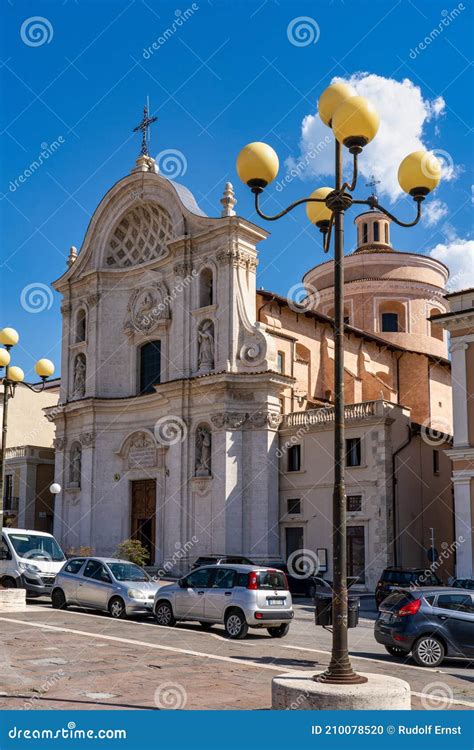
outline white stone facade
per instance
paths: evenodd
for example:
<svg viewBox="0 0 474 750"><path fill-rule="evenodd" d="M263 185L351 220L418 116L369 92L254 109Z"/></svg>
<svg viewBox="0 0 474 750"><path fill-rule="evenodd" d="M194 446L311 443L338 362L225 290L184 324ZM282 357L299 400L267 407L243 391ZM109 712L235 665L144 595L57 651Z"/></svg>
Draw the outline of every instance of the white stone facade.
<svg viewBox="0 0 474 750"><path fill-rule="evenodd" d="M63 294L63 325L61 406L50 415L56 426L56 479L64 487L56 502L55 534L65 548L92 547L97 554L112 554L119 543L131 535L133 481L154 480L156 501L151 562L179 569L200 554L212 551L247 554L262 560L278 557L278 470L268 456L276 450L280 390L290 381L276 371L273 341L256 320L256 244L267 236L263 230L231 214L214 220L205 217L184 190L149 169L150 162L140 158L137 169L114 186L101 202L90 224L80 253L54 287ZM161 341L161 383L149 393L140 396L140 348L148 341Z"/></svg>

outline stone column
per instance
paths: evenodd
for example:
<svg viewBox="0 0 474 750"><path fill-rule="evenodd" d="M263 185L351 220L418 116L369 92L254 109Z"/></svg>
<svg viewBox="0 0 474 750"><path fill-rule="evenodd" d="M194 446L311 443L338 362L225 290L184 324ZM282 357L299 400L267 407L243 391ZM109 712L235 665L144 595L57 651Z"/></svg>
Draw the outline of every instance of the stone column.
<svg viewBox="0 0 474 750"><path fill-rule="evenodd" d="M468 476L456 476L456 472L453 473L454 497L455 537L458 544L456 551L456 576L462 578L473 578L473 547L472 532L473 520L471 510L471 486L472 478Z"/></svg>

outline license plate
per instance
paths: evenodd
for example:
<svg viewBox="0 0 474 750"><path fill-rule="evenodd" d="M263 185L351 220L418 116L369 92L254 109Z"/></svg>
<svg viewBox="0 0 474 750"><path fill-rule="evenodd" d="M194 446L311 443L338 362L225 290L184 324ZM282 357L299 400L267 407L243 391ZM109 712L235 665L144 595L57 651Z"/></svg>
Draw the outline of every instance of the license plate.
<svg viewBox="0 0 474 750"><path fill-rule="evenodd" d="M380 616L380 620L383 622L390 622L392 619L392 614L390 613L382 613Z"/></svg>
<svg viewBox="0 0 474 750"><path fill-rule="evenodd" d="M276 598L268 598L267 601L269 606L284 606L286 602L286 599Z"/></svg>

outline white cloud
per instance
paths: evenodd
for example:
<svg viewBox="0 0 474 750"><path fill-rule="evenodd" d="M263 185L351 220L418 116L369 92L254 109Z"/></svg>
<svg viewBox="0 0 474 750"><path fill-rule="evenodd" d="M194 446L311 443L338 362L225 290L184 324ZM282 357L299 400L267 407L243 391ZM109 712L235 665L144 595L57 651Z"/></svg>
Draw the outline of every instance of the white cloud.
<svg viewBox="0 0 474 750"><path fill-rule="evenodd" d="M380 127L376 137L365 149L359 161L362 180L373 174L380 182L378 191L385 194L393 203L402 192L398 184L397 175L399 164L406 155L413 151L426 148L431 151L426 142L425 129L426 123L437 120L444 114L445 104L443 97L438 97L432 100L424 99L418 86L408 79L401 81L363 72L359 72L346 79L336 78L332 82L344 80L355 88L358 94L366 97L374 103L380 116ZM308 152L326 141L327 135L331 132L321 121L317 113L305 116L302 122L301 139L300 143L301 159L308 159L308 164L301 175L306 179L319 178L314 186L320 185L325 181L320 178L333 174L333 148L330 146L320 149L314 158L307 158ZM456 178L458 171L453 162L451 155L444 151L434 150L443 165L443 178L448 181ZM292 168L298 160L288 159L286 163L287 167Z"/></svg>
<svg viewBox="0 0 474 750"><path fill-rule="evenodd" d="M474 240L470 239L464 239L457 237L453 237L445 243L441 243L437 245L430 251L429 255L434 258L446 264L450 270L450 278L447 286L450 291L474 287Z"/></svg>
<svg viewBox="0 0 474 750"><path fill-rule="evenodd" d="M425 225L429 227L435 226L442 218L448 215L448 208L447 204L440 200L436 199L427 201L423 204L422 220Z"/></svg>

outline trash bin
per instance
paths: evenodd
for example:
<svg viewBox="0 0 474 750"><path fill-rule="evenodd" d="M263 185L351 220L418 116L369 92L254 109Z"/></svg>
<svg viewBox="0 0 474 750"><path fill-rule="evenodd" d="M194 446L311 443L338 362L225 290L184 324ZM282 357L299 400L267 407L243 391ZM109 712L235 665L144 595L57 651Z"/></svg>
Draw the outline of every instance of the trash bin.
<svg viewBox="0 0 474 750"><path fill-rule="evenodd" d="M332 625L332 594L328 593L316 595L314 599L315 605L315 624L319 626L328 626Z"/></svg>
<svg viewBox="0 0 474 750"><path fill-rule="evenodd" d="M315 625L327 627L333 625L332 616L332 594L320 594L315 596L314 600L315 606ZM352 628L358 626L359 614L359 597L353 596L348 596L348 628Z"/></svg>

